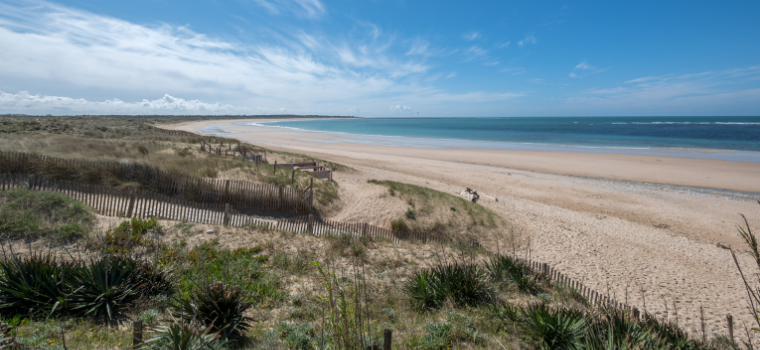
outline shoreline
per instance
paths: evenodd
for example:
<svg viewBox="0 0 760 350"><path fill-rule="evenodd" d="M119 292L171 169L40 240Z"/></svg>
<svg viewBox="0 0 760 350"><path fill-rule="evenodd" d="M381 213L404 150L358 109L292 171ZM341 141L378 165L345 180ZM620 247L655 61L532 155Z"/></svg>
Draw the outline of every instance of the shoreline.
<svg viewBox="0 0 760 350"><path fill-rule="evenodd" d="M209 136L219 136L235 138L269 147L358 158L393 156L409 159L436 160L456 164L475 164L550 174L664 185L732 191L747 194L756 194L760 192L760 163L650 155L522 150L515 151L468 149L444 149L362 144L349 137L345 137L338 142L327 142L334 140L335 136L323 133L234 124L241 122L250 122L250 120L209 120L160 125L164 128L188 131ZM202 131L211 127L219 127L224 133ZM282 119L258 119L256 122L278 121Z"/></svg>

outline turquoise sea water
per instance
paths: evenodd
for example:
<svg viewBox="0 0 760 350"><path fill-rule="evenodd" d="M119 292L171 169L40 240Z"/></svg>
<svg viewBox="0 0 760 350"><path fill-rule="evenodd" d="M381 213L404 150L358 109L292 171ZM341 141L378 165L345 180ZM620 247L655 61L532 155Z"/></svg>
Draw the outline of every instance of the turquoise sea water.
<svg viewBox="0 0 760 350"><path fill-rule="evenodd" d="M756 162L760 162L760 117L525 117L521 118L437 118L347 119L284 121L263 123L241 122L236 124L254 124L262 126L334 134L335 139L321 142L351 142L355 143L417 147L570 151L608 153L653 154Z"/></svg>

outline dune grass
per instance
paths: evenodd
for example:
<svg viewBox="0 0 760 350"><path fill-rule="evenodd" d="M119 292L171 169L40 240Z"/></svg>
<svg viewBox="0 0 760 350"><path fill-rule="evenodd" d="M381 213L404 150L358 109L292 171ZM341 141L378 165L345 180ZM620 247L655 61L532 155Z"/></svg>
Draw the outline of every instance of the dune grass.
<svg viewBox="0 0 760 350"><path fill-rule="evenodd" d="M7 238L15 239L22 238L44 238L56 241L65 241L85 236L93 227L95 220L93 210L81 202L73 199L63 194L49 191L34 191L23 188L14 188L4 191L0 191L0 232Z"/></svg>

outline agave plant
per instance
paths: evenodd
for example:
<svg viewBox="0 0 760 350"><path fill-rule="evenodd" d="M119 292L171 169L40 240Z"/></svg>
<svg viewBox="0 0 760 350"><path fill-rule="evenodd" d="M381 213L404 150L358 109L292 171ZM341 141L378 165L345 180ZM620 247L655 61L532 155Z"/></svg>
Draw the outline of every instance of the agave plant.
<svg viewBox="0 0 760 350"><path fill-rule="evenodd" d="M47 316L64 310L68 308L66 296L68 291L66 280L69 276L65 273L72 269L70 265L58 263L53 255L32 254L31 256L19 258L14 255L7 259L0 262L0 268L2 272L0 276L0 313L7 315L42 315Z"/></svg>
<svg viewBox="0 0 760 350"><path fill-rule="evenodd" d="M417 310L424 311L432 309L436 309L440 307L446 299L448 294L439 281L429 270L416 271L411 278L406 281L402 287L403 292L409 297L412 304Z"/></svg>
<svg viewBox="0 0 760 350"><path fill-rule="evenodd" d="M220 282L216 282L201 288L188 299L177 299L174 306L176 317L186 320L194 320L207 327L211 332L218 333L222 339L238 344L245 339L245 333L250 327L251 319L243 315L253 304L244 291L237 287L226 285Z"/></svg>
<svg viewBox="0 0 760 350"><path fill-rule="evenodd" d="M531 305L523 309L521 313L525 322L520 324L524 331L538 341L539 345L542 349L583 349L581 342L584 331L585 319L583 314L576 310L558 308L553 310L542 303Z"/></svg>
<svg viewBox="0 0 760 350"><path fill-rule="evenodd" d="M477 264L455 262L447 264L441 264L433 268L431 272L442 288L446 290L449 298L457 305L462 306L474 306L489 301L491 298L490 288L488 282L488 277L481 266Z"/></svg>
<svg viewBox="0 0 760 350"><path fill-rule="evenodd" d="M79 314L101 319L113 320L118 315L125 304L135 299L140 293L141 286L135 283L133 277L137 267L133 260L115 258L111 259L106 258L93 263L89 266L81 264L71 280L73 292L69 297L71 310Z"/></svg>
<svg viewBox="0 0 760 350"><path fill-rule="evenodd" d="M495 256L488 262L486 267L492 277L495 281L507 283L514 286L521 292L532 294L536 294L539 290L537 281L535 275L531 273L530 269L526 268L521 264L505 256Z"/></svg>
<svg viewBox="0 0 760 350"><path fill-rule="evenodd" d="M141 349L196 350L207 350L224 349L226 343L216 338L216 334L209 334L208 329L200 329L189 324L185 323L175 323L168 326L161 326L156 328L152 333L154 334L152 338L145 342Z"/></svg>
<svg viewBox="0 0 760 350"><path fill-rule="evenodd" d="M591 318L585 333L585 348L593 350L622 349L620 350L635 349L648 349L661 348L657 345L658 339L656 334L652 332L650 328L638 322L634 319L625 311L618 309L606 309Z"/></svg>

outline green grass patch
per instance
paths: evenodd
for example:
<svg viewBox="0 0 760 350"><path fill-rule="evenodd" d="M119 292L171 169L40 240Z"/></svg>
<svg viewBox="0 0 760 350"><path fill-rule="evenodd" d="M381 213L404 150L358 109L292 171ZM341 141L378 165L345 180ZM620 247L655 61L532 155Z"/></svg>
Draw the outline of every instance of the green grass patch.
<svg viewBox="0 0 760 350"><path fill-rule="evenodd" d="M65 241L84 236L91 231L95 221L93 210L81 202L73 199L63 194L49 191L34 191L23 188L15 188L0 192L0 232L7 234L11 239L43 237L58 241Z"/></svg>

